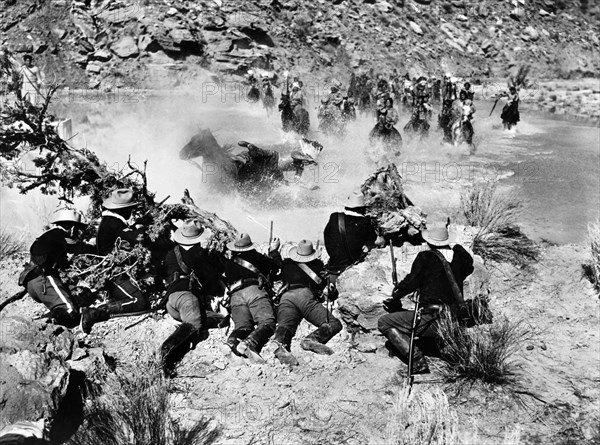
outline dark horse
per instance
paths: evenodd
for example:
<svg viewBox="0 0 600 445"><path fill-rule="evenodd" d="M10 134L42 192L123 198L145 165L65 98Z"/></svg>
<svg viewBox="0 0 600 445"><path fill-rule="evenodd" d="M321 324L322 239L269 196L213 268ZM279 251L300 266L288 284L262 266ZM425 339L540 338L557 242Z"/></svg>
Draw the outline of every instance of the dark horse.
<svg viewBox="0 0 600 445"><path fill-rule="evenodd" d="M426 137L429 131L430 125L427 118L429 113L422 104L417 104L415 108L409 121L404 128L405 133L414 134L420 135L421 138Z"/></svg>
<svg viewBox="0 0 600 445"><path fill-rule="evenodd" d="M310 128L310 120L308 111L304 108L300 106L295 107L295 109L292 108L289 94L281 93L281 100L279 106L279 110L281 114L282 123L284 132L294 131L302 135L306 135Z"/></svg>
<svg viewBox="0 0 600 445"><path fill-rule="evenodd" d="M275 100L272 87L270 83L269 83L264 90L263 93L262 99L263 105L266 110L268 115L270 116L275 105Z"/></svg>
<svg viewBox="0 0 600 445"><path fill-rule="evenodd" d="M369 135L369 140L372 144L380 140L386 148L392 148L397 149L401 148L402 144L402 139L401 135L397 129L392 125L385 122L385 117L381 117L378 122L371 131Z"/></svg>
<svg viewBox="0 0 600 445"><path fill-rule="evenodd" d="M511 105L506 104L503 108L501 115L501 118L505 129L510 130L514 125L515 127L520 120L520 114L518 108L518 102L514 101Z"/></svg>

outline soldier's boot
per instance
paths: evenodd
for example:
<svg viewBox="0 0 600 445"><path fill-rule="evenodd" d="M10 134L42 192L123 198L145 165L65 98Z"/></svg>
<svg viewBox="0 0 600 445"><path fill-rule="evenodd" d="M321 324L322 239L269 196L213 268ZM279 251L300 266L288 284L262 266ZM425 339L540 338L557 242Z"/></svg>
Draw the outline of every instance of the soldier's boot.
<svg viewBox="0 0 600 445"><path fill-rule="evenodd" d="M175 376L175 368L178 362L182 359L185 354L194 348L198 341L202 338L199 334L199 330L189 323L182 323L163 343L161 347L161 366L166 377L171 378Z"/></svg>
<svg viewBox="0 0 600 445"><path fill-rule="evenodd" d="M395 328L391 328L384 334L394 348L398 351L402 359L408 363L408 360L410 348L410 342L409 338L401 333ZM430 372L426 358L414 344L413 346L412 374L425 374Z"/></svg>
<svg viewBox="0 0 600 445"><path fill-rule="evenodd" d="M93 325L99 322L108 321L110 318L111 311L110 310L112 306L117 305L120 307L120 303L108 303L96 308L90 307L86 307L81 309L80 327L83 332L87 334L91 333Z"/></svg>
<svg viewBox="0 0 600 445"><path fill-rule="evenodd" d="M332 349L325 345L331 338L341 331L342 327L341 322L335 318L328 323L322 324L319 328L311 333L301 341L301 348L308 351L323 355L331 355L335 352Z"/></svg>
<svg viewBox="0 0 600 445"><path fill-rule="evenodd" d="M270 324L264 324L259 326L244 340L239 343L236 349L241 354L245 356L255 363L266 363L266 361L259 355L262 348L267 342L275 330Z"/></svg>
<svg viewBox="0 0 600 445"><path fill-rule="evenodd" d="M293 337L294 333L288 329L284 327L278 326L275 332L275 336L273 342L277 345L277 349L275 350L274 354L279 361L283 364L290 366L298 366L299 363L295 356L290 352L291 341Z"/></svg>
<svg viewBox="0 0 600 445"><path fill-rule="evenodd" d="M250 329L236 329L231 332L227 340L226 344L231 350L235 355L239 356L242 355L238 353L237 348L241 340L245 339L253 331Z"/></svg>

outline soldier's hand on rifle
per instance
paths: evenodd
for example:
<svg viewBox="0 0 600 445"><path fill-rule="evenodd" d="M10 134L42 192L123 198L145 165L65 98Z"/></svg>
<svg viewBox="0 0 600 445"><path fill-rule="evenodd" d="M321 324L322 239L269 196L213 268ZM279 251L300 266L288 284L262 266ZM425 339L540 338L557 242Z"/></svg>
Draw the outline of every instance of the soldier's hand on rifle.
<svg viewBox="0 0 600 445"><path fill-rule="evenodd" d="M271 246L270 244L269 249L270 252L279 250L281 243L279 238L275 236L271 242Z"/></svg>
<svg viewBox="0 0 600 445"><path fill-rule="evenodd" d="M390 313L400 311L402 308L402 303L400 299L398 298L389 298L383 301L383 309Z"/></svg>
<svg viewBox="0 0 600 445"><path fill-rule="evenodd" d="M392 284L382 283L378 286L378 291L386 295L390 295L391 296L394 290L394 286Z"/></svg>

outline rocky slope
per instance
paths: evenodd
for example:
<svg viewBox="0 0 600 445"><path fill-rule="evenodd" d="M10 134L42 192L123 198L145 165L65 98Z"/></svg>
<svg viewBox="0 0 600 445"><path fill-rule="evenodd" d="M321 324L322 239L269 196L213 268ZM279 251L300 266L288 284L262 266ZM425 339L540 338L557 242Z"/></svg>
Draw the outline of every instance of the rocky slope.
<svg viewBox="0 0 600 445"><path fill-rule="evenodd" d="M192 422L206 416L223 429L218 444L321 443L375 444L389 441L394 419L394 407L405 366L387 355L383 339L377 332L351 335L345 330L330 343L336 354L329 356L317 356L300 349L296 339L292 350L302 364L292 371L281 365L273 355L273 345L268 345L263 354L269 363L256 366L231 354L223 344L227 334L224 330L211 330L210 337L185 357L179 369L179 377L171 381L173 416ZM451 411L458 415L461 438L468 443L501 443L506 433L516 431L521 440L509 443L598 443L600 430L598 408L598 299L590 283L580 278L581 264L589 259L589 249L574 245L545 247L540 261L530 272L499 265L490 269L491 304L497 321L504 315L514 321L521 320L529 330L528 340L520 346L515 358L518 368L517 387L489 387L474 385L459 393L451 386L440 386L439 360L431 359L433 374L417 377L415 393L444 389L449 394ZM108 355L120 366L135 363L155 352L177 324L169 317L158 314L151 317L121 318L97 325L66 363L72 372L93 369L91 361ZM389 274L389 257L386 250L373 251L368 258L370 265L349 271L345 282L361 282L360 288L368 290L374 270L384 282ZM10 306L1 313L0 322L4 326L19 318L29 319L44 313L44 307L27 298ZM0 276L2 298L17 288L12 278L18 268L14 261L2 261ZM401 270L409 268L413 255L402 256L402 249L396 248ZM306 335L312 328L303 322L297 335ZM67 415L74 417L77 411L73 406ZM368 296L373 301L379 297L370 292Z"/></svg>
<svg viewBox="0 0 600 445"><path fill-rule="evenodd" d="M306 78L336 75L347 78L350 69L384 71L397 68L399 72L420 73L450 71L462 77L504 77L517 65L531 64L533 78L570 78L596 75L600 66L598 31L599 3L586 1L534 0L490 1L486 2L409 0L398 2L379 0L343 0L304 2L293 0L256 0L241 2L214 0L189 1L140 0L0 0L0 43L17 54L34 53L49 81L63 81L72 88L103 87L171 87L206 78L207 71L232 75L244 74L250 67L279 70L288 67Z"/></svg>

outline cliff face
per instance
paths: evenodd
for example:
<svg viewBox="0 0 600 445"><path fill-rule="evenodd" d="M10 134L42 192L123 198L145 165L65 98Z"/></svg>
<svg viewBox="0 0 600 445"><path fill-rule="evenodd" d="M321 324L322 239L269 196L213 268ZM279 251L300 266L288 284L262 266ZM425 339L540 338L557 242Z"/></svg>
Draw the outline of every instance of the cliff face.
<svg viewBox="0 0 600 445"><path fill-rule="evenodd" d="M3 47L20 56L33 52L39 66L43 67L49 81L63 81L72 88L102 87L170 87L192 83L207 76L209 72L242 75L251 67L270 69L290 68L306 77L339 76L346 80L351 70L390 71L394 68L412 75L450 71L459 76L504 77L521 64L531 64L531 76L539 78L571 78L596 75L600 67L598 28L600 6L597 2L548 0L474 1L409 0L394 2L379 0L344 0L302 2L298 0L256 0L241 2L214 0L187 1L129 0L0 0L0 41Z"/></svg>

